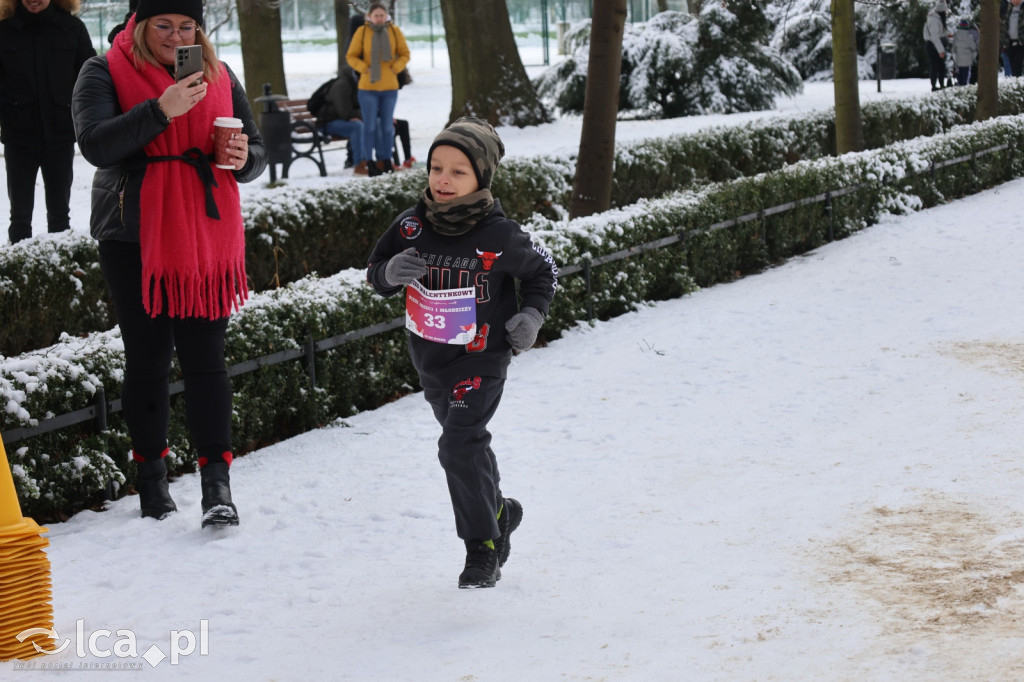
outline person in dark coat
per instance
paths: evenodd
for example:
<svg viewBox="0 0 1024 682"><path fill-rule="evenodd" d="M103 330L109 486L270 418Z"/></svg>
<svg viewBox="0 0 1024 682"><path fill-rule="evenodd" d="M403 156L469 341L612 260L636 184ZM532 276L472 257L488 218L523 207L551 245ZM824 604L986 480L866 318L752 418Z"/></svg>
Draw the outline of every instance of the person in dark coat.
<svg viewBox="0 0 1024 682"><path fill-rule="evenodd" d="M368 175L367 154L363 146L364 129L356 89L355 75L347 65L341 69L338 77L333 82L328 90L325 103L315 115L323 135L348 139L354 166L354 175Z"/></svg>
<svg viewBox="0 0 1024 682"><path fill-rule="evenodd" d="M533 347L556 290L557 268L551 256L514 221L506 217L489 187L505 148L491 125L482 120L463 116L437 135L427 154L428 185L417 204L399 215L379 240L369 258L367 277L376 292L385 297L405 292L409 351L427 400L443 430L438 443L438 457L446 475L458 535L466 544L466 562L458 582L460 588L493 587L510 553L510 535L522 520L523 508L517 500L503 496L497 462L487 427L501 400L513 349L523 351Z"/></svg>
<svg viewBox="0 0 1024 682"><path fill-rule="evenodd" d="M69 230L70 203L75 136L70 107L73 88L80 69L87 59L96 54L84 23L74 15L79 11L79 0L0 0L0 137L4 150L10 211L9 240L14 243L31 237L36 178L41 169L44 184L48 232Z"/></svg>
<svg viewBox="0 0 1024 682"><path fill-rule="evenodd" d="M129 8L122 21L122 22L114 26L108 34L108 41L112 46L118 33L120 33L124 28L128 21L137 9L138 0L130 0L129 4Z"/></svg>
<svg viewBox="0 0 1024 682"><path fill-rule="evenodd" d="M167 472L170 366L176 352L183 376L187 425L201 474L203 525L238 525L238 515L230 491L232 392L225 363L225 341L229 315L247 298L244 231L238 183L256 180L266 168L268 156L243 87L203 33L203 0L139 0L137 9L106 54L86 61L74 90L72 109L82 155L97 168L93 182L90 230L99 243L100 266L111 292L125 352L122 402L138 473L141 516L160 519L177 510L168 488ZM202 45L202 79L174 81L175 48L185 45ZM232 133L223 148L230 162L212 165L214 121L222 117L240 118L242 132Z"/></svg>

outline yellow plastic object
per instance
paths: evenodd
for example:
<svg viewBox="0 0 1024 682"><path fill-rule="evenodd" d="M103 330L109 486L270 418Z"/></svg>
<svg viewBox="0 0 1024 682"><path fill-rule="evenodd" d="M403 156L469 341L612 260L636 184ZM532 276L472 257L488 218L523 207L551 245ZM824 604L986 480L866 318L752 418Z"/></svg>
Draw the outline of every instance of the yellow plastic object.
<svg viewBox="0 0 1024 682"><path fill-rule="evenodd" d="M22 515L10 467L2 441L0 441L0 615L0 661L38 657L51 646L46 635L53 628L50 563L44 549L50 542L40 534L48 530Z"/></svg>

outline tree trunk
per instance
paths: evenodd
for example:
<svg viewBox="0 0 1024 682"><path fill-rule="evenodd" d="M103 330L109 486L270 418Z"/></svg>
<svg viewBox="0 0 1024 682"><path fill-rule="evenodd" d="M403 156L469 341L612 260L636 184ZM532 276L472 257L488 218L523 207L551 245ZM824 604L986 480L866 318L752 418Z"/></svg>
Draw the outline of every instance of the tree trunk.
<svg viewBox="0 0 1024 682"><path fill-rule="evenodd" d="M854 8L854 0L831 0L832 18L832 34L834 69L835 117L837 154L862 150L864 145L863 132L859 99Z"/></svg>
<svg viewBox="0 0 1024 682"><path fill-rule="evenodd" d="M474 116L495 125L512 125L523 127L552 121L550 115L541 103L521 61L512 31L505 0L474 0L470 3L459 0L441 0L441 8L449 53L452 89L452 100L449 122L463 116Z"/></svg>
<svg viewBox="0 0 1024 682"><path fill-rule="evenodd" d="M669 11L668 0L657 0L658 13Z"/></svg>
<svg viewBox="0 0 1024 682"><path fill-rule="evenodd" d="M627 10L627 0L595 0L592 21L589 60L580 145L570 210L570 214L573 218L605 211L610 208L615 148L615 136L622 54L622 41Z"/></svg>
<svg viewBox="0 0 1024 682"><path fill-rule="evenodd" d="M998 74L1001 67L999 46L1001 29L999 11L999 0L982 0L980 20L980 45L978 59L978 82L976 112L976 121L982 121L998 115Z"/></svg>
<svg viewBox="0 0 1024 682"><path fill-rule="evenodd" d="M337 38L337 73L341 73L342 68L346 65L346 56L349 34L350 4L349 0L334 0L336 34Z"/></svg>
<svg viewBox="0 0 1024 682"><path fill-rule="evenodd" d="M280 12L280 3L273 0L236 0L237 6L246 93L251 103L257 97L263 95L263 83L269 83L274 94L287 94L287 86L284 73L281 17ZM254 111L260 111L254 104Z"/></svg>

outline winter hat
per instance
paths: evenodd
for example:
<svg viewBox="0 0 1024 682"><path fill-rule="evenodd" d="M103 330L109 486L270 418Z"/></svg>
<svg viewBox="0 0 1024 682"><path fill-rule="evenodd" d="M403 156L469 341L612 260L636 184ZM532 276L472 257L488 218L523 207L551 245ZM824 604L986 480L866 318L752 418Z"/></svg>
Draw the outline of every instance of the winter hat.
<svg viewBox="0 0 1024 682"><path fill-rule="evenodd" d="M458 119L437 135L429 149L427 157L427 168L431 168L431 157L435 148L440 145L448 145L460 150L467 156L473 166L480 190L490 188L491 181L499 163L505 152L504 145L493 127L485 121L472 117L463 117Z"/></svg>
<svg viewBox="0 0 1024 682"><path fill-rule="evenodd" d="M119 33L124 29L132 15L136 12L139 0L129 0L129 9L121 23L117 24L110 32L108 35L108 41L112 46L118 33Z"/></svg>
<svg viewBox="0 0 1024 682"><path fill-rule="evenodd" d="M946 2L943 0L938 0L935 4L934 9L938 12L945 12L948 10Z"/></svg>
<svg viewBox="0 0 1024 682"><path fill-rule="evenodd" d="M383 2L371 2L368 7L366 13L368 15L376 9L381 9L388 13L389 13L387 8Z"/></svg>
<svg viewBox="0 0 1024 682"><path fill-rule="evenodd" d="M964 29L969 29L971 26L969 19L965 18L961 18L958 22L957 27Z"/></svg>
<svg viewBox="0 0 1024 682"><path fill-rule="evenodd" d="M193 19L201 26L203 25L203 0L138 0L138 5L136 11L136 21L140 22L151 17L164 14L178 14L187 16Z"/></svg>

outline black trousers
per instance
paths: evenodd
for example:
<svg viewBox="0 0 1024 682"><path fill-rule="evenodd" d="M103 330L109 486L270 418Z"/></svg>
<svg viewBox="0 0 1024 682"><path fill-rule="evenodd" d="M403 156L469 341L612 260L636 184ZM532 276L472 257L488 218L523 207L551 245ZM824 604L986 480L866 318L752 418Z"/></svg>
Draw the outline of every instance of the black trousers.
<svg viewBox="0 0 1024 682"><path fill-rule="evenodd" d="M7 144L4 149L8 193L10 204L9 240L14 243L32 236L32 217L34 205L36 177L41 169L44 184L48 231L52 233L69 229L69 206L73 173L74 143L64 145L29 147Z"/></svg>
<svg viewBox="0 0 1024 682"><path fill-rule="evenodd" d="M467 376L457 380L451 384L424 388L424 396L431 406L435 417L442 427L442 434L438 442L438 456L445 473L455 517L457 535L464 540L492 540L499 537L497 514L503 502L499 484L500 478L495 455L490 446L491 435L486 427L499 405L506 380L492 377Z"/></svg>
<svg viewBox="0 0 1024 682"><path fill-rule="evenodd" d="M411 141L409 124L408 120L402 119L395 119L394 125L396 138L400 141L403 149L405 160L412 159L411 148ZM393 151L393 156L395 165L399 165L398 150L397 143Z"/></svg>
<svg viewBox="0 0 1024 682"><path fill-rule="evenodd" d="M926 48L928 56L930 69L930 80L932 89L940 88L944 87L947 74L945 61L932 43L929 40L926 44Z"/></svg>
<svg viewBox="0 0 1024 682"><path fill-rule="evenodd" d="M216 320L201 318L172 318L165 315L150 317L142 305L142 268L139 244L104 240L99 243L100 265L111 292L125 350L126 361L122 397L122 405L135 453L146 460L158 458L166 446L169 420L169 376L173 353L176 349L183 376L186 419L193 445L201 461L223 461L223 453L231 451L232 394L224 356L227 317Z"/></svg>
<svg viewBox="0 0 1024 682"><path fill-rule="evenodd" d="M1024 76L1024 45L1019 44L1015 45L1010 45L1006 50L1010 60L1011 74L1016 77Z"/></svg>

